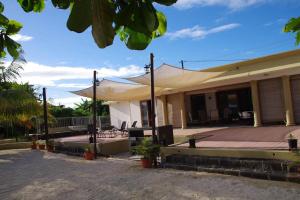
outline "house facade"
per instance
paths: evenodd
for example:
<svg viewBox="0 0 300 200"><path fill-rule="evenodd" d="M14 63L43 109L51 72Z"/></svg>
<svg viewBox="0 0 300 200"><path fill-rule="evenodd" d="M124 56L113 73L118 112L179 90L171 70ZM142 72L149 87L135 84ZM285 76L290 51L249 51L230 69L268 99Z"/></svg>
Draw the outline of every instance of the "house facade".
<svg viewBox="0 0 300 200"><path fill-rule="evenodd" d="M224 72L219 75L211 78L199 84L184 88L173 89L169 89L156 95L156 121L159 126L170 124L178 128L184 128L201 125L234 124L244 123L242 119L248 124L251 124L256 127L271 124L283 124L290 126L300 123L300 49L282 53L259 58L242 62L201 70L203 72ZM151 119L150 115L151 111L150 100L147 98L141 100L113 102L109 104L112 125L119 127L122 121L127 121L130 125L134 121L138 121L138 126L151 126ZM178 80L180 83L180 76Z"/></svg>

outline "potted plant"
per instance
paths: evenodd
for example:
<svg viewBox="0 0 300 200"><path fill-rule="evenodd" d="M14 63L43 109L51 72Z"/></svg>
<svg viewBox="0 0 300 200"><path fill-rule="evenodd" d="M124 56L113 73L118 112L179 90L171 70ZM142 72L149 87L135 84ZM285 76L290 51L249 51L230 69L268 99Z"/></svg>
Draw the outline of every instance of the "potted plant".
<svg viewBox="0 0 300 200"><path fill-rule="evenodd" d="M53 152L54 150L54 141L53 140L49 140L47 143L47 151L49 152Z"/></svg>
<svg viewBox="0 0 300 200"><path fill-rule="evenodd" d="M31 145L31 149L37 149L37 145L35 140L33 140Z"/></svg>
<svg viewBox="0 0 300 200"><path fill-rule="evenodd" d="M145 168L151 168L152 166L153 160L159 155L160 147L159 145L153 143L151 138L144 138L141 143L140 145L139 145L135 148L133 150L136 154L144 156L141 159L142 166Z"/></svg>
<svg viewBox="0 0 300 200"><path fill-rule="evenodd" d="M38 141L38 146L40 150L45 150L45 143L41 140Z"/></svg>
<svg viewBox="0 0 300 200"><path fill-rule="evenodd" d="M296 150L297 148L297 138L296 138L291 134L289 134L288 140L289 150Z"/></svg>
<svg viewBox="0 0 300 200"><path fill-rule="evenodd" d="M90 147L88 147L85 149L84 158L87 160L93 160L94 158L94 153L92 152L91 151Z"/></svg>

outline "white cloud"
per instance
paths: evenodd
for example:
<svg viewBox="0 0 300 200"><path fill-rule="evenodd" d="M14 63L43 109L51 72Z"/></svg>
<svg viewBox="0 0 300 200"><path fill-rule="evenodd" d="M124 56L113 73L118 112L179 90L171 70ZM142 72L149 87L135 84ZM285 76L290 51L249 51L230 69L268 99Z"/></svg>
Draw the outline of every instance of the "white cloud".
<svg viewBox="0 0 300 200"><path fill-rule="evenodd" d="M222 32L236 28L240 26L240 24L234 23L230 23L232 24L228 24L224 25L209 29L206 29L197 25L191 28L182 29L177 31L168 33L166 34L170 39L187 38L202 39L207 36L211 34Z"/></svg>
<svg viewBox="0 0 300 200"><path fill-rule="evenodd" d="M52 103L55 105L64 105L66 107L70 107L74 108L76 103L78 103L82 102L82 98L84 100L89 98L76 96L73 97L69 97L59 98L55 98L51 100L51 104Z"/></svg>
<svg viewBox="0 0 300 200"><path fill-rule="evenodd" d="M78 89L82 88L86 88L91 86L91 83L90 85L86 84L69 83L63 83L61 84L56 84L56 87L65 88L80 88Z"/></svg>
<svg viewBox="0 0 300 200"><path fill-rule="evenodd" d="M32 40L33 38L34 37L30 36L20 34L16 34L9 37L18 42L23 42Z"/></svg>
<svg viewBox="0 0 300 200"><path fill-rule="evenodd" d="M80 84L77 82L73 82L69 83L70 80L90 80L91 83L93 74L93 70L97 70L99 78L113 77L117 77L132 76L140 74L144 72L144 69L135 65L131 65L123 67L117 68L118 69L108 67L94 68L95 69L83 67L61 66L52 66L44 65L33 62L27 62L23 67L24 70L20 71L21 77L19 80L21 82L28 82L35 85L49 86L75 88L83 88L87 86L86 84ZM63 82L69 80L68 83Z"/></svg>
<svg viewBox="0 0 300 200"><path fill-rule="evenodd" d="M262 3L263 3L271 0L178 0L176 4L174 5L179 9L186 9L191 8L195 6L223 6L228 7L228 8L233 10L237 10L257 4Z"/></svg>

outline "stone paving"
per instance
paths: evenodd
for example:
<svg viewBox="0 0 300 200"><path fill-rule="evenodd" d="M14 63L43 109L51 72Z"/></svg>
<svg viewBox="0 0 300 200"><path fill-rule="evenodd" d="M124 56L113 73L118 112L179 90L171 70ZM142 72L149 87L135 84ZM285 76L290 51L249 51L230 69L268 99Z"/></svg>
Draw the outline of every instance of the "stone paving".
<svg viewBox="0 0 300 200"><path fill-rule="evenodd" d="M95 161L85 161L82 158L44 152L28 150L5 150L0 152L0 200L13 199L36 200L34 199L52 200L87 199L91 200L96 199L179 199L235 199L290 200L300 199L300 184L296 184L284 182L277 182L214 174L178 171L169 169L142 169L138 162L129 160L125 157L101 158Z"/></svg>

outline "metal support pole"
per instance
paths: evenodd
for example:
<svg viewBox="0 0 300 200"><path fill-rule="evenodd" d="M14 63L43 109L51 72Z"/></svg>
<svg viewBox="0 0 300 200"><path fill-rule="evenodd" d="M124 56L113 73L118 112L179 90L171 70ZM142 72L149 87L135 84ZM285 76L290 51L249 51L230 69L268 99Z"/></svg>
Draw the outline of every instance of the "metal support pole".
<svg viewBox="0 0 300 200"><path fill-rule="evenodd" d="M154 84L154 56L152 52L150 55L150 67L151 83L151 115L152 127L152 131L153 143L157 143L156 131L155 116L155 101Z"/></svg>
<svg viewBox="0 0 300 200"><path fill-rule="evenodd" d="M43 102L44 118L44 122L45 132L45 136L46 144L48 144L48 112L47 107L46 92L46 88L43 88Z"/></svg>
<svg viewBox="0 0 300 200"><path fill-rule="evenodd" d="M150 66L151 84L151 112L152 130L152 134L153 144L157 144L158 142L158 140L156 134L155 114L155 99L154 82L154 56L152 52L150 55ZM157 159L155 156L154 161L154 166L157 167Z"/></svg>
<svg viewBox="0 0 300 200"><path fill-rule="evenodd" d="M181 60L181 66L183 70L184 68L184 62L185 61Z"/></svg>
<svg viewBox="0 0 300 200"><path fill-rule="evenodd" d="M96 114L97 116L96 107L96 73L98 72L94 71L93 84L93 134L94 150L94 157L96 160L97 156L97 152L96 141L97 143L96 134Z"/></svg>

